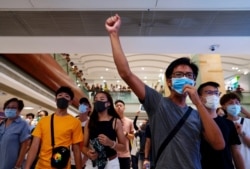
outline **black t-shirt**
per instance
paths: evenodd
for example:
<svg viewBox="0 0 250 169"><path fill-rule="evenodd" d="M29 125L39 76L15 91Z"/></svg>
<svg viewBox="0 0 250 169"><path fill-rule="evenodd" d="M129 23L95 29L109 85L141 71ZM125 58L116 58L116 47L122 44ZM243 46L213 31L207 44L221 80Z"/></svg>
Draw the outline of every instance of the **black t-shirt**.
<svg viewBox="0 0 250 169"><path fill-rule="evenodd" d="M225 143L225 148L222 150L215 150L211 147L209 143L205 141L203 137L202 136L201 143L201 153L202 157L201 161L202 167L204 169L234 169L234 166L232 162L231 147L231 145L237 145L241 144L240 140L235 127L234 123L231 121L222 117L218 116L219 117L214 118L215 121L219 127L223 135Z"/></svg>

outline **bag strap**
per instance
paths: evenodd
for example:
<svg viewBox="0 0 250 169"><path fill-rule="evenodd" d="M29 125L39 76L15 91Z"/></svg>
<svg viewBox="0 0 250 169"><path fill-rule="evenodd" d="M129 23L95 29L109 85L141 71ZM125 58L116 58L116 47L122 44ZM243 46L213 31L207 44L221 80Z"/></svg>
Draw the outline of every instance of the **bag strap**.
<svg viewBox="0 0 250 169"><path fill-rule="evenodd" d="M242 116L241 119L240 124L243 125L244 119Z"/></svg>
<svg viewBox="0 0 250 169"><path fill-rule="evenodd" d="M177 124L172 130L166 138L161 145L159 149L155 160L155 164L156 164L160 156L165 148L171 140L179 130L182 126L190 114L192 110L193 109L189 106L188 110L186 112L183 116L179 121Z"/></svg>
<svg viewBox="0 0 250 169"><path fill-rule="evenodd" d="M52 114L51 117L51 144L54 149L55 142L54 139L54 124L53 126L54 120L54 114Z"/></svg>

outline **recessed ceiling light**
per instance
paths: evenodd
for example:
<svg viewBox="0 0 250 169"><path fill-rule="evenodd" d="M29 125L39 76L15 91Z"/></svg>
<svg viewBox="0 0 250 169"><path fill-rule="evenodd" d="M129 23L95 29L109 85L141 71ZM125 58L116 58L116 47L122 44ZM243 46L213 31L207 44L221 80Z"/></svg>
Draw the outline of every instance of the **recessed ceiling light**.
<svg viewBox="0 0 250 169"><path fill-rule="evenodd" d="M103 76L101 76L100 79L103 79Z"/></svg>
<svg viewBox="0 0 250 169"><path fill-rule="evenodd" d="M27 110L31 110L35 108L31 107L24 107L23 109Z"/></svg>

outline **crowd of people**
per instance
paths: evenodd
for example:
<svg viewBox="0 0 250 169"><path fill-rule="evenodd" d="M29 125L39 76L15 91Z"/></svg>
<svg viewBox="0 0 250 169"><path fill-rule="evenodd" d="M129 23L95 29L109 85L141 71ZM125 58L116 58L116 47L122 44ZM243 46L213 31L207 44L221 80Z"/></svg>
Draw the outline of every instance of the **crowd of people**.
<svg viewBox="0 0 250 169"><path fill-rule="evenodd" d="M32 121L34 114L27 114L26 120L21 119L20 114L24 106L23 101L13 97L4 103L4 115L0 115L0 169L46 169L131 169L142 169L177 169L181 168L190 169L250 169L250 113L241 106L241 98L235 93L227 93L221 96L218 83L211 81L203 83L196 88L195 82L199 72L198 67L187 58L179 58L170 63L165 72L167 86L170 91L170 95L166 97L161 93L143 83L130 69L119 40L119 31L121 24L121 19L118 14L107 18L105 25L110 37L114 61L119 74L135 94L143 105L148 116L148 120L143 121L140 127L136 126L139 112L135 116L134 122L125 116L125 103L122 99L114 101L108 91L99 90L94 93L93 100L93 109L87 98L80 98L79 103L79 115L74 117L68 113L68 106L72 104L74 97L73 91L67 86L60 87L55 93L56 109L50 116L44 111L38 115L37 124L33 127ZM187 106L186 97L191 99L194 107Z"/></svg>

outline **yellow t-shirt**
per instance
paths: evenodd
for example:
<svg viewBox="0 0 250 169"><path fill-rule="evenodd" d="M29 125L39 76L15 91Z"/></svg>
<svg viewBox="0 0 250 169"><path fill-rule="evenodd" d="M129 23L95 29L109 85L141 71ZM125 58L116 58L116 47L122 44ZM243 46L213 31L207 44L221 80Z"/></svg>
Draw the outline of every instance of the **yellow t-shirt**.
<svg viewBox="0 0 250 169"><path fill-rule="evenodd" d="M76 118L70 115L62 116L57 116L55 113L54 118L54 133L55 147L62 146L64 146L70 148L70 145L73 144L79 143L83 141L83 135L82 131L81 122ZM51 136L51 128L50 124L51 120L51 115L46 117L45 117L40 120L32 134L34 136L41 138L41 147L39 155L39 159L36 166L36 169L51 169L50 160L52 155ZM66 169L70 169L70 159L69 161Z"/></svg>

